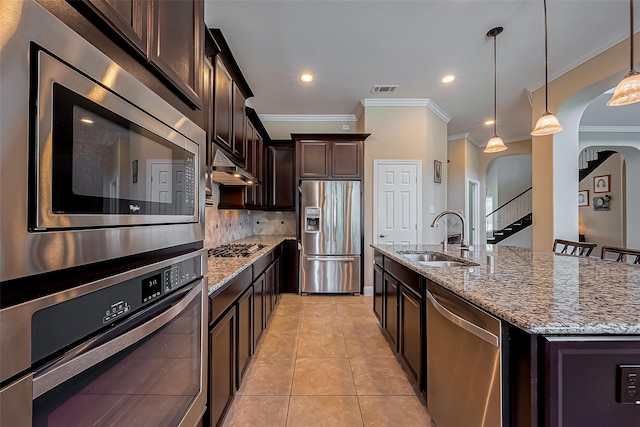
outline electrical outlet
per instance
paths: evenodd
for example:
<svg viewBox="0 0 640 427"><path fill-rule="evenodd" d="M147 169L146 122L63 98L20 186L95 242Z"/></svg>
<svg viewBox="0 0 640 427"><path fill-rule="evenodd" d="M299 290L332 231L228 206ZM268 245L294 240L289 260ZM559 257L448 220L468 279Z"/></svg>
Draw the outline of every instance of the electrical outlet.
<svg viewBox="0 0 640 427"><path fill-rule="evenodd" d="M617 376L616 380L617 388L616 402L624 404L636 404L640 405L640 365L617 365Z"/></svg>

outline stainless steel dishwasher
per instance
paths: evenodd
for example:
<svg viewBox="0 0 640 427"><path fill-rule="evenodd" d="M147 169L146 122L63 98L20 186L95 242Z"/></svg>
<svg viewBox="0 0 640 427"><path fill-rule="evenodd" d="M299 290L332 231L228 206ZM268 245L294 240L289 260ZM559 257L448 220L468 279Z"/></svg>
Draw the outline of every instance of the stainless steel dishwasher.
<svg viewBox="0 0 640 427"><path fill-rule="evenodd" d="M452 293L435 284L429 283L427 297L427 403L429 412L432 418L432 425L439 427L493 427L502 425L501 394L501 364L500 345L501 329L500 320L475 307Z"/></svg>

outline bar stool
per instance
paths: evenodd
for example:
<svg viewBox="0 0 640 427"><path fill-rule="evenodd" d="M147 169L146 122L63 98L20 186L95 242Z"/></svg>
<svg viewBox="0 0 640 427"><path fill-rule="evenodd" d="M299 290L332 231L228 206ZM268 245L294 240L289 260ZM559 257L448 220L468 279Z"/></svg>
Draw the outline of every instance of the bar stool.
<svg viewBox="0 0 640 427"><path fill-rule="evenodd" d="M620 262L627 262L627 256L636 257L632 262L634 264L640 264L640 250L634 249L613 247L604 245L601 249L601 259L607 259L606 256L607 253L617 254L615 261Z"/></svg>
<svg viewBox="0 0 640 427"><path fill-rule="evenodd" d="M588 257L597 244L593 243L577 242L566 240L559 239L555 239L553 245L553 251L557 253L578 256Z"/></svg>

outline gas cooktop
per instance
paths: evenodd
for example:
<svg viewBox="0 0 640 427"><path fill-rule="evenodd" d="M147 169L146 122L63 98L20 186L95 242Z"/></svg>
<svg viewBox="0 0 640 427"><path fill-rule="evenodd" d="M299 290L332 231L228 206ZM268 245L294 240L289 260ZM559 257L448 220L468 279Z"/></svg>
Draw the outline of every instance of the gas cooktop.
<svg viewBox="0 0 640 427"><path fill-rule="evenodd" d="M249 257L254 253L265 247L265 245L261 244L227 244L208 250L208 257Z"/></svg>

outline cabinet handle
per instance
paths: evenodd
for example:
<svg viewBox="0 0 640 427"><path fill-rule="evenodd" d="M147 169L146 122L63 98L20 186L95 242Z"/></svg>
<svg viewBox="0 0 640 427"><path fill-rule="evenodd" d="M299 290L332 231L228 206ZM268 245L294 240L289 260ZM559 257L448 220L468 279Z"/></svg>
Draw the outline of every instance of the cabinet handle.
<svg viewBox="0 0 640 427"><path fill-rule="evenodd" d="M383 234L379 234L379 237L382 238L386 237L388 235Z"/></svg>

